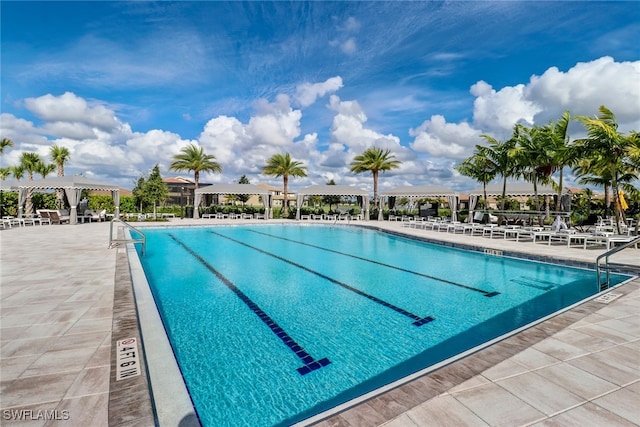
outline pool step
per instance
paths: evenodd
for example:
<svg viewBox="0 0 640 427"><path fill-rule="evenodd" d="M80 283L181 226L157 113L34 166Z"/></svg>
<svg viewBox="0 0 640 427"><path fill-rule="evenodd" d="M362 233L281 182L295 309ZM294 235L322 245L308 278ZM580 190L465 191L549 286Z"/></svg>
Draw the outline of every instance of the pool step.
<svg viewBox="0 0 640 427"><path fill-rule="evenodd" d="M619 263L609 262L609 268L614 271L621 271L630 273L634 273L638 275L640 275L640 265L638 264Z"/></svg>
<svg viewBox="0 0 640 427"><path fill-rule="evenodd" d="M530 277L520 276L519 278L515 278L510 280L512 282L517 284L526 286L531 287L542 290L547 291L554 288L557 285L554 283Z"/></svg>

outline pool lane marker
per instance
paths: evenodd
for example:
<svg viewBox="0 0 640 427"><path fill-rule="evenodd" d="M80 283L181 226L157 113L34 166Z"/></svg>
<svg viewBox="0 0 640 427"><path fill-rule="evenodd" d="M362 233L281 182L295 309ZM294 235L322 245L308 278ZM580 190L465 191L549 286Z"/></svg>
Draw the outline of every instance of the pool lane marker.
<svg viewBox="0 0 640 427"><path fill-rule="evenodd" d="M275 254L266 251L230 237L211 230L211 233L267 255L304 270L351 291L383 306L391 309L401 314L414 320L412 324L419 327L436 319L431 316L421 317L385 301L362 291L345 283L325 275L319 272Z"/></svg>
<svg viewBox="0 0 640 427"><path fill-rule="evenodd" d="M492 297L500 294L498 291L488 291L459 283L418 272L366 258L351 254L323 247L296 240L291 239L258 231L254 230L248 230L254 233L287 241L307 246L341 255L350 257L375 264L394 269L404 272L438 281L481 293L486 297Z"/></svg>
<svg viewBox="0 0 640 427"><path fill-rule="evenodd" d="M267 314L234 284L193 250L184 243L176 238L173 234L169 234L169 236L202 264L230 289L242 301L256 314L287 347L289 347L305 365L296 369L301 375L305 375L313 371L321 368L331 363L328 358L323 358L319 360L315 359L308 353L292 338Z"/></svg>

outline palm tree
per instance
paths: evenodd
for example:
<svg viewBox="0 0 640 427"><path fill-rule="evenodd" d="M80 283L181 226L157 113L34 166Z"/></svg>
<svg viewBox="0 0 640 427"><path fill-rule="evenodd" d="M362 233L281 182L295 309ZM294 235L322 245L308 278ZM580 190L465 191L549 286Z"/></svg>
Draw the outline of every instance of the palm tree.
<svg viewBox="0 0 640 427"><path fill-rule="evenodd" d="M53 145L50 149L50 157L56 166L57 168L57 176L60 177L64 176L64 164L69 160L70 156L70 152L66 147L62 147L58 145ZM57 207L60 208L62 207L64 197L64 193L62 189L57 189L56 192Z"/></svg>
<svg viewBox="0 0 640 427"><path fill-rule="evenodd" d="M582 116L576 118L585 126L588 137L574 142L586 153L587 159L582 161L582 167L587 166L586 172L599 177L605 182L605 188L610 185L613 195L616 224L619 233L621 232L620 225L620 219L622 215L619 194L620 186L632 182L640 177L640 173L633 156L634 151L637 147L638 132L632 132L628 135L624 135L618 132L618 125L614 114L604 106L599 107L600 115L594 118Z"/></svg>
<svg viewBox="0 0 640 427"><path fill-rule="evenodd" d="M300 162L292 160L289 153L283 154L275 154L268 159L266 164L263 168L262 172L266 175L278 177L283 176L283 193L284 199L283 203L284 207L283 212L283 217L288 218L288 182L289 176L296 177L306 177L306 167Z"/></svg>
<svg viewBox="0 0 640 427"><path fill-rule="evenodd" d="M371 172L373 176L374 202L377 209L379 209L378 190L378 180L379 172L399 168L401 162L395 159L395 156L391 154L389 149L384 150L377 147L373 147L365 150L362 154L355 156L350 165L350 170L354 173Z"/></svg>
<svg viewBox="0 0 640 427"><path fill-rule="evenodd" d="M66 147L62 147L58 145L53 145L50 149L50 157L54 163L57 167L57 176L64 176L64 164L69 160L70 156L70 152Z"/></svg>
<svg viewBox="0 0 640 427"><path fill-rule="evenodd" d="M41 167L42 161L40 157L37 153L29 152L22 152L20 159L20 164L28 176L28 180L32 182L34 173L37 173ZM27 195L25 203L25 213L30 215L33 211L33 206L32 202L33 188L28 188Z"/></svg>
<svg viewBox="0 0 640 427"><path fill-rule="evenodd" d="M515 147L517 138L516 130L514 128L514 137L506 141L499 141L487 134L482 134L481 137L485 139L489 145L487 146L476 145L476 150L490 161L495 175L500 175L503 179L503 185L500 210L505 210L506 194L506 184L508 179L516 174L517 166L514 158L511 154L511 150Z"/></svg>
<svg viewBox="0 0 640 427"><path fill-rule="evenodd" d="M41 162L38 168L37 172L41 175L43 179L48 175L54 172L57 168L55 164L46 164L43 162Z"/></svg>
<svg viewBox="0 0 640 427"><path fill-rule="evenodd" d="M487 206L487 200L486 185L495 178L497 172L492 167L491 161L480 151L476 150L476 152L470 157L461 162L461 164L454 168L463 175L467 176L483 184L483 194L485 206Z"/></svg>
<svg viewBox="0 0 640 427"><path fill-rule="evenodd" d="M515 176L521 176L527 181L532 183L534 191L534 198L536 205L536 211L540 211L540 200L538 196L538 183L548 184L551 180L551 175L557 170L552 155L552 134L547 129L537 126L530 129L518 123L514 129L515 147L511 149L509 153L514 159L516 164L514 172ZM547 212L550 206L547 203Z"/></svg>
<svg viewBox="0 0 640 427"><path fill-rule="evenodd" d="M559 172L557 200L560 202L562 196L563 186L563 175L564 167L574 165L578 158L579 153L570 142L570 138L568 129L571 118L569 111L565 111L556 123L551 122L545 127L551 135L551 139L552 147L551 151L553 160L556 168Z"/></svg>
<svg viewBox="0 0 640 427"><path fill-rule="evenodd" d="M206 154L205 153L203 148L194 144L189 144L182 149L180 153L175 155L170 166L170 170L181 171L193 171L194 175L195 189L199 188L199 182L200 172L222 173L222 168L215 160L215 156Z"/></svg>
<svg viewBox="0 0 640 427"><path fill-rule="evenodd" d="M18 181L24 177L25 170L23 166L21 165L15 165L9 167L10 172L14 177L17 181Z"/></svg>
<svg viewBox="0 0 640 427"><path fill-rule="evenodd" d="M4 154L4 152L5 148L14 146L14 144L12 140L8 138L2 138L0 141L0 154Z"/></svg>

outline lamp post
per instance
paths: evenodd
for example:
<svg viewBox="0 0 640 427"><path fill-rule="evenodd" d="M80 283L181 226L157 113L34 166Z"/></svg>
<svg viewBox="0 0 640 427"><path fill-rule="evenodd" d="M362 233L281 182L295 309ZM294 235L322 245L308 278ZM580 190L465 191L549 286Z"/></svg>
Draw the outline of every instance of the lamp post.
<svg viewBox="0 0 640 427"><path fill-rule="evenodd" d="M181 209L181 218L184 219L184 187L181 187L180 197Z"/></svg>

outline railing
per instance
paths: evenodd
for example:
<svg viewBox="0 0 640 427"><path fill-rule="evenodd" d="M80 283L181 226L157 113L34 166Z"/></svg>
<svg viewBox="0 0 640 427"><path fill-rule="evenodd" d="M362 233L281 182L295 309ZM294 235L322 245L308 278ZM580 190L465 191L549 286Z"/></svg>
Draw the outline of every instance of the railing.
<svg viewBox="0 0 640 427"><path fill-rule="evenodd" d="M610 268L609 257L614 254L618 252L631 246L636 245L640 242L640 235L638 237L613 248L607 251L600 255L596 259L596 269L598 285L598 292L608 289L610 284ZM604 257L605 263L604 267L605 271L605 280L604 283L601 279L601 269L600 262Z"/></svg>
<svg viewBox="0 0 640 427"><path fill-rule="evenodd" d="M143 256L145 254L146 244L146 237L143 232L138 229L130 224L118 218L111 219L110 225L109 248L115 247L122 243L141 243L141 252ZM125 238L121 239L114 238L114 223L119 223L130 230L130 235L132 231L141 237L135 239L132 235L132 238L128 239Z"/></svg>

